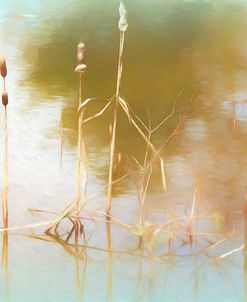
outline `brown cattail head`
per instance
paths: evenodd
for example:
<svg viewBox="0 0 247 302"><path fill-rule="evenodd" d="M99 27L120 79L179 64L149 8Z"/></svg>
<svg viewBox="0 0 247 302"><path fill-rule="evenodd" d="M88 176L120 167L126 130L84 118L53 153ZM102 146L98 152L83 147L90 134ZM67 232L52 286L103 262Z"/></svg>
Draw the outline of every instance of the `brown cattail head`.
<svg viewBox="0 0 247 302"><path fill-rule="evenodd" d="M82 64L84 63L85 51L85 44L83 43L79 43L77 49L77 61L78 65Z"/></svg>
<svg viewBox="0 0 247 302"><path fill-rule="evenodd" d="M1 75L4 79L7 75L7 68L5 59L2 59L0 62L0 69Z"/></svg>
<svg viewBox="0 0 247 302"><path fill-rule="evenodd" d="M80 73L84 73L86 69L87 66L84 64L81 64L77 65L74 71Z"/></svg>
<svg viewBox="0 0 247 302"><path fill-rule="evenodd" d="M2 95L2 104L5 106L9 105L8 104L8 93L7 92L3 92Z"/></svg>

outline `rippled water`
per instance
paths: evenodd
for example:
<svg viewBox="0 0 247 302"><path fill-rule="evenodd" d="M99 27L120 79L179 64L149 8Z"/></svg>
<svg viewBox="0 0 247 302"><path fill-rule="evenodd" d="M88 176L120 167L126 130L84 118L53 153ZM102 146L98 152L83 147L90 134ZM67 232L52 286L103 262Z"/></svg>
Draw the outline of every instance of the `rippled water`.
<svg viewBox="0 0 247 302"><path fill-rule="evenodd" d="M138 250L139 238L122 227L112 226L112 253L107 253L106 229L102 223L86 223L85 228L90 248L81 248L79 252L72 247L51 239L35 237L43 233L41 229L8 233L8 267L2 266L0 272L0 300L17 302L60 301L170 301L243 301L246 297L246 250L242 249L217 262L216 257L243 246L245 234L244 205L247 174L247 85L247 6L245 1L177 1L153 0L133 1L127 0L126 4L129 26L126 34L123 77L121 93L140 117L148 124L148 114L154 127L168 115L176 102L175 114L153 135L152 142L159 149L176 128L186 107L187 111L182 125L166 146L162 154L165 164L168 190L164 193L161 185L159 167L155 164L145 204L145 218L151 224L166 223L168 213L171 218L190 214L194 192L197 187L196 214L202 217L197 224L199 234L192 247L181 234L177 234L168 254L167 237L161 236L154 252L147 245L144 251ZM63 210L74 197L77 130L78 80L74 72L77 42L84 41L87 47L87 69L83 85L83 98L94 97L106 100L115 94L119 36L118 27L118 1L110 0L87 1L7 0L0 3L0 54L6 58L8 66L7 88L10 100L8 108L9 136L9 204L10 226L18 226L53 219L54 215L47 213L30 213L29 208L50 209L56 212ZM114 186L113 215L126 223L135 224L139 217L138 184L139 178L133 157L142 162L145 152L145 143L124 115L120 113L117 134L117 152L122 154L122 160L116 171L116 178L128 172L131 176ZM99 191L107 184L109 160L109 122L113 116L110 108L105 115L85 125L86 142L89 160L89 195ZM106 194L102 193L88 203L88 209L105 210ZM60 168L60 117L61 109L64 140L63 164ZM102 102L96 102L88 109L88 116L102 108ZM221 239L225 240L216 246L209 247ZM1 244L6 247L6 237Z"/></svg>

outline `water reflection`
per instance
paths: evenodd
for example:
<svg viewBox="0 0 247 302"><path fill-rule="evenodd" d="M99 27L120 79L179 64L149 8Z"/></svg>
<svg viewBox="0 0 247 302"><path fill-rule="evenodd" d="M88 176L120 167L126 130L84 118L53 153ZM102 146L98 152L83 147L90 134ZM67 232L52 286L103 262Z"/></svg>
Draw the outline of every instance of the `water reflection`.
<svg viewBox="0 0 247 302"><path fill-rule="evenodd" d="M9 277L8 258L8 253L9 255L8 246L8 232L4 232L2 237L2 262L3 280L3 300L4 302L8 302L9 300Z"/></svg>
<svg viewBox="0 0 247 302"><path fill-rule="evenodd" d="M127 35L126 49L124 65L123 94L145 121L146 109L144 105L147 101L150 108L152 121L159 121L170 112L178 91L182 88L184 92L179 102L183 105L194 92L199 92L198 103L206 106L206 112L194 113L186 125L190 141L187 150L173 143L169 150L172 157L176 153L183 154L197 147L192 136L197 134L201 136L204 144L208 143L207 137L214 143L214 150L220 149L218 141L212 134L213 128L210 122L212 118L224 120L226 124L232 118L220 109L219 104L227 98L231 98L235 91L243 88L245 73L243 69L246 65L246 60L242 51L242 43L245 33L243 25L246 11L244 6L232 5L224 5L215 7L211 4L185 3L172 5L167 2L154 4L154 11L148 11L148 1L144 4L128 4L130 29ZM62 16L55 16L50 11L53 21L42 25L53 34L42 36L37 45L33 47L35 39L30 29L30 37L25 40L24 54L30 67L22 80L25 85L34 87L32 102L38 102L45 99L63 102L63 126L67 129L76 129L76 115L75 76L73 72L75 62L74 58L75 46L82 37L88 46L87 61L88 69L85 86L85 97L98 96L104 99L112 95L114 90L116 69L118 36L116 30L116 8L114 2L104 3L100 1L93 5L86 4L70 8L69 13ZM92 159L99 158L98 164L91 167L105 180L107 173L106 151L109 144L108 127L109 114L87 126L89 155ZM118 128L119 133L117 147L120 153L139 157L143 152L144 145L133 130L128 129L127 120L123 120ZM163 142L176 126L178 116L175 114L155 138L156 142ZM66 138L73 146L76 142L73 132L69 131ZM145 39L137 39L137 34L145 29ZM241 118L243 110L236 109L236 120ZM208 157L215 157L212 151L208 150ZM99 19L95 22L97 11L101 12ZM97 110L97 103L91 110ZM227 124L222 131L227 131ZM167 13L161 15L159 10ZM128 145L132 146L130 154ZM205 174L206 166L201 173ZM136 87L143 87L137 91ZM28 49L32 49L32 55Z"/></svg>

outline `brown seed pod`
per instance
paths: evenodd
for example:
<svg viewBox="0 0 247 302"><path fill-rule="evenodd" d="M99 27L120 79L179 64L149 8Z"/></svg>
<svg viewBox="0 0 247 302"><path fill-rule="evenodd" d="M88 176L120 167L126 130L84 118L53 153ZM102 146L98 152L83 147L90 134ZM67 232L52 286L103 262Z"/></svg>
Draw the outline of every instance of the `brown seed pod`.
<svg viewBox="0 0 247 302"><path fill-rule="evenodd" d="M7 75L7 68L5 59L3 59L0 64L0 69L1 75L4 79Z"/></svg>
<svg viewBox="0 0 247 302"><path fill-rule="evenodd" d="M74 71L80 73L84 73L86 69L87 66L84 64L81 64L77 65Z"/></svg>
<svg viewBox="0 0 247 302"><path fill-rule="evenodd" d="M2 104L5 106L9 105L8 104L8 93L7 92L3 92L2 95Z"/></svg>
<svg viewBox="0 0 247 302"><path fill-rule="evenodd" d="M84 60L85 52L85 44L83 43L79 43L77 49L77 61L78 65L83 64Z"/></svg>

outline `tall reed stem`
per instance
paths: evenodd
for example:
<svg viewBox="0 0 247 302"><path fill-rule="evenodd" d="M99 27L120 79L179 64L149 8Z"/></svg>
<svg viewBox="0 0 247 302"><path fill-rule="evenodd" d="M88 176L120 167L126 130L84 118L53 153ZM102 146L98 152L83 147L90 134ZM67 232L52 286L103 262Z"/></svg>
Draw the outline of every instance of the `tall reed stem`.
<svg viewBox="0 0 247 302"><path fill-rule="evenodd" d="M85 201L87 178L86 156L86 152L85 143L83 137L83 131L82 127L85 108L81 108L83 109L79 111L78 122L78 138L77 153L76 176L76 197L75 204L76 212L78 216L82 206L82 197L84 203ZM85 47L84 43L79 43L77 50L77 62L78 64L74 71L79 73L79 96L78 109L82 103L82 76L86 69L86 65L84 63L85 51ZM81 191L83 186L83 193Z"/></svg>
<svg viewBox="0 0 247 302"><path fill-rule="evenodd" d="M3 173L3 189L2 202L3 222L4 228L8 228L8 138L7 119L7 109L5 105L4 110L4 154Z"/></svg>
<svg viewBox="0 0 247 302"><path fill-rule="evenodd" d="M110 160L109 175L108 181L107 198L107 205L106 209L107 217L109 217L108 214L109 216L111 212L112 202L112 187L113 177L114 161L116 145L116 134L117 124L118 112L118 108L120 93L120 87L122 75L122 58L123 54L124 42L125 35L124 31L120 31L120 44L119 48L118 67L117 81L116 88L116 93L114 110L113 117L112 133L111 138Z"/></svg>
<svg viewBox="0 0 247 302"><path fill-rule="evenodd" d="M82 111L80 111L78 119L78 136L77 151L76 178L76 204L78 210L79 208L79 207L81 196L81 189L82 173L81 169L82 153ZM79 106L81 105L82 95L82 75L80 72L79 77Z"/></svg>
<svg viewBox="0 0 247 302"><path fill-rule="evenodd" d="M4 139L3 145L4 143L4 149L3 170L3 183L2 202L2 208L3 222L4 228L8 228L8 140L7 119L7 112L8 98L8 94L6 91L6 85L7 67L5 59L1 59L0 64L0 72L3 79L3 88L2 99L2 103L4 107L4 129L3 133Z"/></svg>
<svg viewBox="0 0 247 302"><path fill-rule="evenodd" d="M85 154L85 144L84 144L82 127L84 110L83 108L79 113L78 122L78 143L76 171L76 191L75 210L77 215L79 215L81 209L82 201L82 193L81 191L83 186L83 198L85 201L86 187L86 181L87 183L86 177L83 173L83 171L85 175L85 167L83 167L85 160L86 155ZM75 237L76 245L78 244L78 240L80 224L80 220L76 218L75 225ZM79 106L81 105L82 99L82 75L80 72L79 77Z"/></svg>

